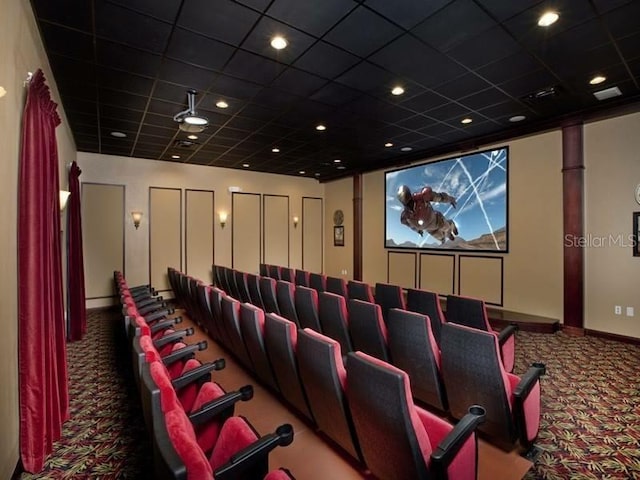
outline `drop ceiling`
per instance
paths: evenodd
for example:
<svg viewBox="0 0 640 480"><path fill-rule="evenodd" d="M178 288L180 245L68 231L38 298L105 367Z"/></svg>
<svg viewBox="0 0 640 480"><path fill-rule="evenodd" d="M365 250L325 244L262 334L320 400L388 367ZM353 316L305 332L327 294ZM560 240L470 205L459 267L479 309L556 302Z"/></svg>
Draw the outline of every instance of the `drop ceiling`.
<svg viewBox="0 0 640 480"><path fill-rule="evenodd" d="M585 118L622 108L640 110L640 1L618 0L453 0L31 0L67 117L79 151L311 177L321 181L391 166L445 152L464 149L559 125L561 121ZM197 90L196 110L209 118L209 126L191 143L172 117L187 108L187 89ZM556 23L544 29L536 25L540 15L551 8L561 15ZM617 86L622 95L600 101L592 93ZM282 51L270 47L270 39L279 34L289 43ZM588 81L599 73L607 79L595 86ZM392 87L402 86L404 94L392 95ZM518 123L510 121L513 116L527 117ZM125 133L125 138L115 138L111 132ZM215 107L223 99L229 108Z"/></svg>

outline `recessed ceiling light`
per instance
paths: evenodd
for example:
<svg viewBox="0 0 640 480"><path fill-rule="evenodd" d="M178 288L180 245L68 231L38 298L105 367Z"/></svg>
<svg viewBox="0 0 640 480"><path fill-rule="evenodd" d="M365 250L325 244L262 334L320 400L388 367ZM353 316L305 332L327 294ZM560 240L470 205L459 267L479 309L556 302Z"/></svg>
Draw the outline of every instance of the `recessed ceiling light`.
<svg viewBox="0 0 640 480"><path fill-rule="evenodd" d="M462 125L463 124L469 124L473 122L474 121L470 118L468 117L461 120Z"/></svg>
<svg viewBox="0 0 640 480"><path fill-rule="evenodd" d="M401 95L406 92L405 91L403 87L399 86L395 86L391 91L392 94L397 96L400 95Z"/></svg>
<svg viewBox="0 0 640 480"><path fill-rule="evenodd" d="M320 124L316 126L316 130L320 131L324 131L326 130L326 126L322 124Z"/></svg>
<svg viewBox="0 0 640 480"><path fill-rule="evenodd" d="M245 163L241 165L245 168L249 168L250 166L250 164L246 163Z"/></svg>
<svg viewBox="0 0 640 480"><path fill-rule="evenodd" d="M193 140L197 140L198 138L198 136L193 134L190 135L189 134L187 138Z"/></svg>
<svg viewBox="0 0 640 480"><path fill-rule="evenodd" d="M596 85L604 82L605 80L606 82L606 77L605 77L601 75L596 75L598 76L595 76L588 82L592 85Z"/></svg>
<svg viewBox="0 0 640 480"><path fill-rule="evenodd" d="M219 108L224 109L228 108L228 106L229 106L227 102L223 100L218 100L220 101L216 102L216 106Z"/></svg>
<svg viewBox="0 0 640 480"><path fill-rule="evenodd" d="M406 152L412 151L412 147L406 146L400 149L401 151Z"/></svg>
<svg viewBox="0 0 640 480"><path fill-rule="evenodd" d="M125 133L117 131L114 131L109 134L112 136L118 138L124 138L128 136Z"/></svg>
<svg viewBox="0 0 640 480"><path fill-rule="evenodd" d="M334 160L333 162L337 164L341 163L341 159L334 159Z"/></svg>
<svg viewBox="0 0 640 480"><path fill-rule="evenodd" d="M1 86L0 87L0 98L4 97L6 94L7 93L5 88Z"/></svg>
<svg viewBox="0 0 640 480"><path fill-rule="evenodd" d="M180 159L180 155L177 155L175 154L170 156L172 157L170 158L175 159Z"/></svg>
<svg viewBox="0 0 640 480"><path fill-rule="evenodd" d="M284 37L280 36L276 36L274 37L273 37L270 44L274 49L281 50L287 47L288 43Z"/></svg>
<svg viewBox="0 0 640 480"><path fill-rule="evenodd" d="M280 151L280 149L276 147L275 147L270 150L274 153L279 153Z"/></svg>
<svg viewBox="0 0 640 480"><path fill-rule="evenodd" d="M299 174L303 175L307 173L303 170L302 170L298 172L300 173Z"/></svg>
<svg viewBox="0 0 640 480"><path fill-rule="evenodd" d="M388 142L383 145L388 148L390 147L393 147L393 143L389 142Z"/></svg>
<svg viewBox="0 0 640 480"><path fill-rule="evenodd" d="M522 115L517 115L509 118L509 121L512 122L518 122L522 121L526 119L526 116Z"/></svg>
<svg viewBox="0 0 640 480"><path fill-rule="evenodd" d="M347 168L343 165L339 165L338 167L337 165L337 169L342 170L346 169Z"/></svg>
<svg viewBox="0 0 640 480"><path fill-rule="evenodd" d="M547 27L555 23L559 18L559 14L553 11L548 11L539 17L538 24L538 26L545 27Z"/></svg>

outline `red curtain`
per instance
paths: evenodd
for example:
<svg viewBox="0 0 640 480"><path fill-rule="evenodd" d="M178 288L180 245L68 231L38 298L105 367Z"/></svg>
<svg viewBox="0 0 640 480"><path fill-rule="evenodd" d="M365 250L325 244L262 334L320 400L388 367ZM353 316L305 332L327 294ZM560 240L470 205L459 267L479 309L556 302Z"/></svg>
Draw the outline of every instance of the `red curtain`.
<svg viewBox="0 0 640 480"><path fill-rule="evenodd" d="M70 194L67 215L68 230L67 234L68 288L67 300L68 322L68 337L69 341L81 340L87 329L86 319L85 290L83 259L82 227L81 216L80 187L79 177L82 171L74 160L69 171L69 186Z"/></svg>
<svg viewBox="0 0 640 480"><path fill-rule="evenodd" d="M19 333L18 352L20 407L20 450L23 466L27 472L37 472L42 469L45 457L51 452L53 442L60 437L62 424L68 417L68 394L61 259L58 161L55 129L60 123L56 104L52 101L42 71L38 70L29 83L23 121L19 180L18 229L18 287Z"/></svg>

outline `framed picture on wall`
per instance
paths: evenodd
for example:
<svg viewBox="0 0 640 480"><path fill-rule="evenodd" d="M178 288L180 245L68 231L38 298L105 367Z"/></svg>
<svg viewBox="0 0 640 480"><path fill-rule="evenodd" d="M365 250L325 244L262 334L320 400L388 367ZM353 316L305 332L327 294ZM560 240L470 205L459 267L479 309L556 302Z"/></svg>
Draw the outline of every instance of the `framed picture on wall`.
<svg viewBox="0 0 640 480"><path fill-rule="evenodd" d="M334 246L344 246L344 226L334 226Z"/></svg>
<svg viewBox="0 0 640 480"><path fill-rule="evenodd" d="M633 223L632 238L633 256L640 256L640 244L639 240L640 236L640 212L633 212Z"/></svg>

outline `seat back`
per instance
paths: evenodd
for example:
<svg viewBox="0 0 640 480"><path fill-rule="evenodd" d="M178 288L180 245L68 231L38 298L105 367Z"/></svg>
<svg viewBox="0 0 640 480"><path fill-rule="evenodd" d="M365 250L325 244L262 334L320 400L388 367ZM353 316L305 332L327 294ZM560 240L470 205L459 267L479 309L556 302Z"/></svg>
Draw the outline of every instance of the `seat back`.
<svg viewBox="0 0 640 480"><path fill-rule="evenodd" d="M219 288L223 288L222 279L223 274L222 267L221 267L217 265L213 265L213 281L215 286Z"/></svg>
<svg viewBox="0 0 640 480"><path fill-rule="evenodd" d="M314 289L319 293L326 291L326 276L318 273L309 273L309 286Z"/></svg>
<svg viewBox="0 0 640 480"><path fill-rule="evenodd" d="M225 295L224 291L217 287L214 287L209 290L210 307L212 315L212 320L213 320L211 333L213 338L224 345L226 341L226 332L224 331L224 327L222 319L221 300Z"/></svg>
<svg viewBox="0 0 640 480"><path fill-rule="evenodd" d="M297 327L299 327L299 323L294 301L295 284L286 281L280 280L276 282L276 298L281 316L295 323Z"/></svg>
<svg viewBox="0 0 640 480"><path fill-rule="evenodd" d="M248 289L247 276L246 272L236 271L234 273L236 284L238 290L239 296L237 299L242 302L250 302L251 300Z"/></svg>
<svg viewBox="0 0 640 480"><path fill-rule="evenodd" d="M431 324L431 331L438 345L440 344L441 325L445 320L441 307L438 294L430 291L414 289L408 289L407 294L407 310L413 312L419 313L428 316Z"/></svg>
<svg viewBox="0 0 640 480"><path fill-rule="evenodd" d="M329 337L334 339L339 342L343 355L353 350L352 344L348 327L348 315L346 301L344 297L328 292L323 292L318 294L318 315L322 333Z"/></svg>
<svg viewBox="0 0 640 480"><path fill-rule="evenodd" d="M294 295L294 300L300 328L309 328L317 332L321 332L321 330L318 313L318 294L316 290L302 286L297 286Z"/></svg>
<svg viewBox="0 0 640 480"><path fill-rule="evenodd" d="M347 284L347 297L350 299L362 300L367 302L374 303L375 301L372 288L369 284L362 282L350 280Z"/></svg>
<svg viewBox="0 0 640 480"><path fill-rule="evenodd" d="M264 263L260 263L259 266L259 275L262 276L268 276L268 266L265 264Z"/></svg>
<svg viewBox="0 0 640 480"><path fill-rule="evenodd" d="M354 423L366 465L376 477L388 479L430 479L427 463L432 451L429 438L419 418L412 400L408 377L406 373L386 363L360 352L348 354L347 367L347 395Z"/></svg>
<svg viewBox="0 0 640 480"><path fill-rule="evenodd" d="M307 287L309 287L310 283L310 276L309 272L304 270L296 269L295 274L295 281L296 285Z"/></svg>
<svg viewBox="0 0 640 480"><path fill-rule="evenodd" d="M361 351L386 362L390 362L387 343L387 329L384 321L382 317L381 309L379 305L358 300L348 300L348 306L349 322L348 326L353 348L356 351Z"/></svg>
<svg viewBox="0 0 640 480"><path fill-rule="evenodd" d="M280 313L276 296L276 280L270 277L261 277L259 281L260 287L260 291L262 299L264 306L265 313L275 313L279 315Z"/></svg>
<svg viewBox="0 0 640 480"><path fill-rule="evenodd" d="M441 349L441 366L444 383L447 392L450 414L458 420L464 416L469 405L476 404L484 406L486 410L485 422L477 428L490 437L493 443L505 449L511 449L516 439L516 428L511 411L511 387L508 374L504 369L501 361L497 339L493 334L476 329L447 322L442 326Z"/></svg>
<svg viewBox="0 0 640 480"><path fill-rule="evenodd" d="M240 328L239 320L240 314L240 302L233 298L226 296L221 301L222 316L225 327L230 343L227 347L240 361L244 366L250 370L254 370L253 366L245 345Z"/></svg>
<svg viewBox="0 0 640 480"><path fill-rule="evenodd" d="M410 379L411 388L414 398L444 412L448 407L446 393L440 370L440 351L431 330L431 323L426 315L399 309L391 309L387 320L389 349L394 365L407 373Z"/></svg>
<svg viewBox="0 0 640 480"><path fill-rule="evenodd" d="M258 275L248 273L247 276L247 283L249 294L250 299L250 303L254 305L259 308L264 309L264 306L261 293L260 292L260 286L259 282L260 278Z"/></svg>
<svg viewBox="0 0 640 480"><path fill-rule="evenodd" d="M406 309L406 306L402 290L402 288L396 285L380 283L376 283L375 288L375 302L381 306L383 317L386 320L388 316L388 311L392 308Z"/></svg>
<svg viewBox="0 0 640 480"><path fill-rule="evenodd" d="M240 297L235 278L235 270L231 268L226 268L226 275L228 287L228 290L226 291L227 295L231 296L234 298L239 299Z"/></svg>
<svg viewBox="0 0 640 480"><path fill-rule="evenodd" d="M489 322L484 301L478 299L453 295L448 295L446 306L446 321L489 332L492 331Z"/></svg>
<svg viewBox="0 0 640 480"><path fill-rule="evenodd" d="M272 367L266 353L264 338L264 326L265 318L264 311L256 306L245 303L240 306L240 329L250 358L256 374L261 381L275 391L278 391L278 387Z"/></svg>
<svg viewBox="0 0 640 480"><path fill-rule="evenodd" d="M273 265L268 265L268 270L269 276L277 281L277 280L281 280L281 269L279 266Z"/></svg>
<svg viewBox="0 0 640 480"><path fill-rule="evenodd" d="M310 407L319 429L337 443L356 459L362 460L359 447L346 397L346 371L344 367L340 346L338 342L315 331L307 328L298 332L298 344L297 355L300 374L308 399Z"/></svg>
<svg viewBox="0 0 640 480"><path fill-rule="evenodd" d="M285 400L313 422L313 417L309 408L307 398L299 374L296 356L297 342L297 328L294 323L276 314L268 313L265 318L265 343L267 355L271 364L281 393Z"/></svg>
<svg viewBox="0 0 640 480"><path fill-rule="evenodd" d="M295 274L293 269L288 267L281 267L280 273L281 277L281 280L294 283L295 281Z"/></svg>
<svg viewBox="0 0 640 480"><path fill-rule="evenodd" d="M332 293L340 295L348 299L347 284L343 278L327 276L326 279L326 291Z"/></svg>
<svg viewBox="0 0 640 480"><path fill-rule="evenodd" d="M211 310L210 299L210 293L211 287L203 283L199 283L196 288L197 288L197 299L200 306L200 310L202 313L202 319L201 325L205 328L206 332L213 336L213 315Z"/></svg>

